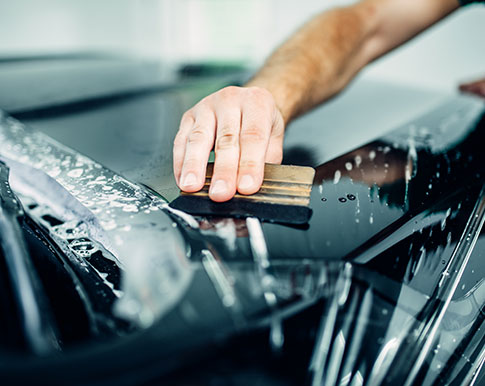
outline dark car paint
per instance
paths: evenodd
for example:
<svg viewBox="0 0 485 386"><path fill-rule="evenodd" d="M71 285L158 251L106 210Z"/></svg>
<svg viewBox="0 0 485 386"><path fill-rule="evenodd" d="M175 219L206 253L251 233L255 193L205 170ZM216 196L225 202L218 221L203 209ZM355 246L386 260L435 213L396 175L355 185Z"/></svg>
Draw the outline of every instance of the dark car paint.
<svg viewBox="0 0 485 386"><path fill-rule="evenodd" d="M454 97L433 111L382 137L321 165L313 164L317 170L311 204L314 213L307 230L264 223L263 229L271 265L262 273L251 252L251 237L242 221L218 219L200 220L199 229L189 228L181 218L169 214L179 225L190 248L190 258L195 275L182 301L146 331L117 320L103 303L112 304L115 298L107 287L95 291L99 281L95 271L87 272L64 260L45 230L52 224L27 212L26 222L37 237L26 237L34 256L40 256L40 250L51 249L49 260L58 262L59 276L83 278L88 296L65 293L76 305L69 312L78 312L80 336L59 328L64 339L61 352L41 357L14 356L9 352L0 368L1 376L19 383L27 380L45 383L101 384L110 381L119 384L133 384L145 379L154 379L199 360L209 348L214 361L231 349L216 349L221 342L243 348L260 347L261 353L243 363L276 383L285 384L264 358L267 336L260 333L258 327L274 329L281 323L286 344L280 350L281 361L295 364L292 369L278 370L287 376L287 382L301 383L311 362L310 379L332 384L347 374L359 374L369 381L374 376L368 363L376 363L382 350L394 338L398 337L397 358L382 368L387 382L402 382L415 371L413 383L438 384L467 377L483 351L483 264L483 236L478 238L460 277L451 272L450 277L458 279L459 286L445 293L453 299L444 309L444 294L436 292L468 227L470 216L477 214L476 203L483 199L483 170L484 107L472 98ZM60 112L43 119L30 117L32 123L84 150L104 159L108 165L137 182L148 183L155 178L167 181L167 196L176 194L169 177L168 150L173 130L161 131L157 140L153 142L153 121L141 122L149 105L161 106L159 96L143 96L123 102L69 114ZM175 125L190 91L167 92L163 125ZM314 162L321 157L314 148L316 140L311 138L308 147L299 152L289 148L285 160ZM205 385L218 376L213 364L204 361L191 367ZM103 332L90 327L99 325L98 321L87 322L87 304L112 321ZM436 335L430 336L429 329L436 328L441 336L457 332L457 344L436 349ZM130 142L130 157L104 151L118 134L117 143ZM277 310L268 304L261 283L266 275L274 281L270 289L277 298ZM224 305L222 293L229 282L236 296L237 307ZM237 382L238 371L247 376L236 364L237 353L227 365L235 375L222 374L222 378ZM182 371L171 376L171 382L197 382L197 378ZM124 103L136 106L139 115L123 117ZM98 120L107 131L101 134L85 124ZM229 337L248 334L254 346ZM130 122L138 128L146 128L148 136L129 130ZM44 284L49 299L56 299L56 289ZM231 229L235 238L233 245L220 229ZM74 322L61 317L62 312L54 310L58 324ZM47 284L53 277L47 270L38 276ZM412 367L423 353L427 355L418 370ZM432 317L437 309L444 313L438 324ZM339 349L338 341L343 336L349 345ZM319 356L319 348L326 342L326 356ZM187 303L193 307L194 319L187 315ZM439 358L446 358L447 362L432 368ZM165 164L161 171L153 172L154 165ZM52 306L60 308L64 302L59 298ZM109 280L117 282L117 267ZM403 320L398 323L392 317L399 314ZM308 334L299 334L300 328L308 328ZM33 264L42 273L38 259ZM70 287L65 279L59 285Z"/></svg>

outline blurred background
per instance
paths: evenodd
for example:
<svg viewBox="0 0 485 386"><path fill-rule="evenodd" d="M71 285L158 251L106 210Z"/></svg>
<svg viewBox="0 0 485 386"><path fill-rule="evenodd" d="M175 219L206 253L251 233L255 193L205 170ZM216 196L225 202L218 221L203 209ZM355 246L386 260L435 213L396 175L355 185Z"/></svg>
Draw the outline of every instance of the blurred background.
<svg viewBox="0 0 485 386"><path fill-rule="evenodd" d="M164 0L43 0L34 2L30 0L1 1L0 24L0 58L31 55L64 54L83 52L99 52L130 56L150 60L160 60L169 65L192 63L220 62L235 64L246 64L252 67L258 66L271 51L306 20L326 8L352 2L342 0ZM453 15L412 42L370 66L365 72L366 76L429 88L452 91L459 81L476 78L485 74L485 6L470 6Z"/></svg>
<svg viewBox="0 0 485 386"><path fill-rule="evenodd" d="M272 51L307 20L327 8L352 3L345 0L39 0L0 0L0 109L134 181L167 186L165 197L175 197L178 193L172 174L171 146L183 112L207 95L230 84L243 84ZM318 165L375 139L455 96L460 82L485 76L485 6L477 5L465 7L406 45L367 67L344 93L293 122L285 137L285 163ZM324 136L320 142L310 140Z"/></svg>

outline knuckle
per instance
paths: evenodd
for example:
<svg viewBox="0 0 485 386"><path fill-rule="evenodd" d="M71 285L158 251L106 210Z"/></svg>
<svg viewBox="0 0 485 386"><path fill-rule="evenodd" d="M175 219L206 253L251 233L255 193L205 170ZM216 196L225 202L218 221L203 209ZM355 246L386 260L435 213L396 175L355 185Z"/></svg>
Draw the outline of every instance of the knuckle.
<svg viewBox="0 0 485 386"><path fill-rule="evenodd" d="M265 130L264 130L259 127L255 126L251 126L246 128L241 132L241 140L247 142L264 142L268 136Z"/></svg>
<svg viewBox="0 0 485 386"><path fill-rule="evenodd" d="M240 88L235 86L230 86L226 87L221 90L220 91L221 95L225 97L234 97L240 94Z"/></svg>
<svg viewBox="0 0 485 386"><path fill-rule="evenodd" d="M238 143L238 139L237 132L234 132L236 131L225 128L221 130L220 129L216 142L216 150L222 150L224 149L236 147Z"/></svg>
<svg viewBox="0 0 485 386"><path fill-rule="evenodd" d="M247 89L247 90L250 95L255 98L262 101L266 101L268 103L272 103L274 99L271 93L267 90L263 88L259 87L251 87Z"/></svg>
<svg viewBox="0 0 485 386"><path fill-rule="evenodd" d="M189 110L182 115L179 126L179 130L185 130L194 124L195 120L192 110Z"/></svg>
<svg viewBox="0 0 485 386"><path fill-rule="evenodd" d="M213 114L212 102L214 97L214 94L210 94L199 101L191 110L191 112L193 117L193 121L195 124L195 121L201 117L207 117L209 113L210 114Z"/></svg>
<svg viewBox="0 0 485 386"><path fill-rule="evenodd" d="M192 110L188 110L182 115L181 122L184 123L189 123L194 120L193 114Z"/></svg>
<svg viewBox="0 0 485 386"><path fill-rule="evenodd" d="M250 170L254 170L259 168L261 165L261 164L253 160L249 159L241 159L239 167L240 167L240 169Z"/></svg>
<svg viewBox="0 0 485 386"><path fill-rule="evenodd" d="M199 125L196 125L192 130L189 135L187 139L188 144L200 143L206 141L209 135L209 134L206 129Z"/></svg>
<svg viewBox="0 0 485 386"><path fill-rule="evenodd" d="M263 122L271 123L275 119L273 119L276 107L275 101L269 91L263 89L257 88L252 88L247 91L248 92L245 99L247 108L250 108L253 115L257 115L259 121L263 120Z"/></svg>

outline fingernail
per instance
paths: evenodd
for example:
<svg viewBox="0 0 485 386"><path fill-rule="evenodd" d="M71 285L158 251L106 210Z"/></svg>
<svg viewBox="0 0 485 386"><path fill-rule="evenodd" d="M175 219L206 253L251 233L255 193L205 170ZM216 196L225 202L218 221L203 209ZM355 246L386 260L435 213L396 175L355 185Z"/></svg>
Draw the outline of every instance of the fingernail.
<svg viewBox="0 0 485 386"><path fill-rule="evenodd" d="M254 184L254 180L252 176L250 175L244 175L240 180L238 185L239 189L246 190L250 189L252 188Z"/></svg>
<svg viewBox="0 0 485 386"><path fill-rule="evenodd" d="M194 185L197 183L197 179L194 173L188 173L183 180L182 186L185 187L189 187Z"/></svg>
<svg viewBox="0 0 485 386"><path fill-rule="evenodd" d="M216 180L212 185L210 189L210 194L217 195L223 194L227 192L227 185L225 181L223 180Z"/></svg>

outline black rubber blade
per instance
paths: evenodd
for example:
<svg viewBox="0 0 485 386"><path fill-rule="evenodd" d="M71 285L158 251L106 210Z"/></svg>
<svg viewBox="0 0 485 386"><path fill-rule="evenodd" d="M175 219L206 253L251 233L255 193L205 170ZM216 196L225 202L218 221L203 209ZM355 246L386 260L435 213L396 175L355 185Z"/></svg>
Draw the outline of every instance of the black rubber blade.
<svg viewBox="0 0 485 386"><path fill-rule="evenodd" d="M170 203L170 207L186 212L193 215L201 216L230 217L240 218L255 217L261 221L287 224L302 225L307 224L311 217L313 211L309 207L303 206L277 204L264 202L258 202L234 198L226 202L220 203L215 202L204 196L200 196L182 195Z"/></svg>

